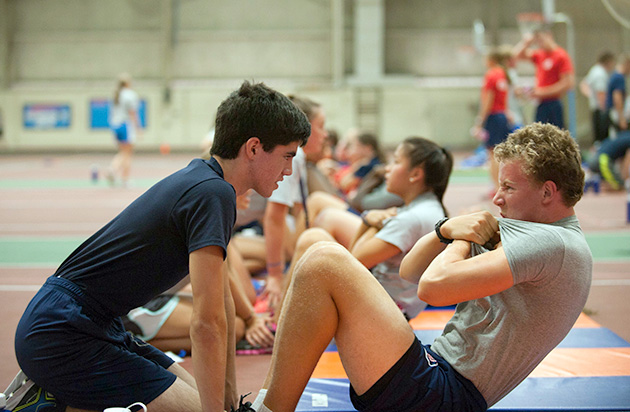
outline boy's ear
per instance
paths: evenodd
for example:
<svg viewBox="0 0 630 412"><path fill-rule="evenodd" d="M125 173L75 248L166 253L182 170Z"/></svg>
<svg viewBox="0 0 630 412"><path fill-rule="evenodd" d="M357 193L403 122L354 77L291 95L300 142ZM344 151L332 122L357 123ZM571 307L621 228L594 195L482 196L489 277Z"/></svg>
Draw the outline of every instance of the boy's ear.
<svg viewBox="0 0 630 412"><path fill-rule="evenodd" d="M258 152L262 150L262 146L260 141L261 140L256 137L251 137L246 141L245 146L245 150L247 158L253 158Z"/></svg>
<svg viewBox="0 0 630 412"><path fill-rule="evenodd" d="M550 180L547 181L542 184L542 189L543 203L547 203L551 201L558 193L558 189L556 183Z"/></svg>

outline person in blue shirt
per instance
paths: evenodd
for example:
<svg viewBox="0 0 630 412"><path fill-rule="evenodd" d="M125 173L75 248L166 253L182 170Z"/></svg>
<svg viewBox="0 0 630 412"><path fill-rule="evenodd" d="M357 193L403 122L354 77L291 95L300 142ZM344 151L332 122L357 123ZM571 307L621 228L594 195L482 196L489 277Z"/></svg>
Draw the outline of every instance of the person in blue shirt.
<svg viewBox="0 0 630 412"><path fill-rule="evenodd" d="M596 173L609 185L612 190L620 190L624 188L624 181L630 177L630 130L625 130L618 133L617 137L613 139L609 137L602 141L595 154L589 164L590 172Z"/></svg>
<svg viewBox="0 0 630 412"><path fill-rule="evenodd" d="M624 112L625 103L627 94L626 83L625 77L630 73L630 55L621 55L619 63L615 72L611 74L608 85L606 105L610 118L611 123L616 131L628 130L628 116Z"/></svg>
<svg viewBox="0 0 630 412"><path fill-rule="evenodd" d="M143 402L152 412L183 411L227 411L237 403L234 363L234 304L229 290L225 259L236 216L236 197L252 188L265 197L271 195L282 179L292 173L292 161L300 144L304 145L310 134L310 124L304 113L285 96L261 83L245 82L222 102L217 111L215 136L209 160L195 159L186 167L158 182L75 250L46 282L28 306L17 328L15 342L17 360L30 385L37 385L53 395L69 411L101 411L105 408ZM189 273L193 292L193 311L190 330L195 378L158 350L125 331L120 317L178 283Z"/></svg>

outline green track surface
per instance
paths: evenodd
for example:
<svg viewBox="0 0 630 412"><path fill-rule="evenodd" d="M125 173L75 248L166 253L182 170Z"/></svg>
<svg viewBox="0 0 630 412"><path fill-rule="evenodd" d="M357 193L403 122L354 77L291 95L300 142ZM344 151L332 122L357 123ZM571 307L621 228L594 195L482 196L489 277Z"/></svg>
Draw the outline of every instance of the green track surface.
<svg viewBox="0 0 630 412"><path fill-rule="evenodd" d="M52 237L48 238L28 237L1 237L0 242L0 265L13 266L57 266L78 246L88 237ZM630 261L630 233L601 233L586 234L586 238L596 261Z"/></svg>

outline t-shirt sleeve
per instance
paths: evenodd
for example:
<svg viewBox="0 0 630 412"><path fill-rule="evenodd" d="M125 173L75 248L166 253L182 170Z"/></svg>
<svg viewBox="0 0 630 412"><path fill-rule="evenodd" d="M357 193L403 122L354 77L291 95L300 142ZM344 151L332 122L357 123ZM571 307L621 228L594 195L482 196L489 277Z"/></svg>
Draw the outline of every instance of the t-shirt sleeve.
<svg viewBox="0 0 630 412"><path fill-rule="evenodd" d="M397 247L403 253L407 253L422 236L433 228L427 229L431 225L424 221L419 221L418 217L411 213L406 211L391 218L386 222L382 229L378 231L375 237L380 239Z"/></svg>
<svg viewBox="0 0 630 412"><path fill-rule="evenodd" d="M176 226L187 243L189 253L207 246L218 246L222 248L225 256L231 236L236 214L236 201L234 189L227 182L217 179L202 181L187 191L177 203L172 212L172 216L175 221Z"/></svg>
<svg viewBox="0 0 630 412"><path fill-rule="evenodd" d="M292 175L285 176L283 180L278 183L278 188L274 190L270 197L269 196L268 201L285 205L291 207L295 204L301 202L299 188L299 174L294 172Z"/></svg>
<svg viewBox="0 0 630 412"><path fill-rule="evenodd" d="M553 229L544 227L545 225L521 221L500 220L499 224L502 244L514 279L514 284L526 282L544 282L548 277L560 272L560 267L564 253L564 244L559 236Z"/></svg>
<svg viewBox="0 0 630 412"><path fill-rule="evenodd" d="M594 92L605 92L607 88L607 78L604 76L595 76L592 81L591 83L591 87Z"/></svg>
<svg viewBox="0 0 630 412"><path fill-rule="evenodd" d="M625 81L622 75L615 73L611 79L610 82L610 86L611 91L619 90L625 93L626 88L625 87Z"/></svg>
<svg viewBox="0 0 630 412"><path fill-rule="evenodd" d="M541 61L542 55L539 51L534 51L531 56L531 60L534 64L538 64Z"/></svg>

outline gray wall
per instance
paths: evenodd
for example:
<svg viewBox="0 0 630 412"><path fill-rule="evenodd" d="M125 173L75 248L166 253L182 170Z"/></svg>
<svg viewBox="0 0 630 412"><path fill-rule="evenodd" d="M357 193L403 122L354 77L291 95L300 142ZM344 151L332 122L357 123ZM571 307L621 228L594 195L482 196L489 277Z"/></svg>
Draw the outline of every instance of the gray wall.
<svg viewBox="0 0 630 412"><path fill-rule="evenodd" d="M148 127L139 147L155 150L161 142L168 142L175 148L195 148L211 126L215 110L222 99L244 79L262 80L286 93L300 93L320 101L327 112L329 125L341 132L357 125L376 129L385 145L392 145L409 135L423 135L460 149L476 146L468 134L476 111L484 65L482 56L472 50L472 20L483 19L487 43L515 43L521 37L515 20L517 13L542 10L538 0L107 0L0 0L0 114L4 130L0 151L39 150L98 150L114 148L109 131L89 129L89 101L111 96L118 72L132 72L135 87L148 104ZM570 16L576 28L576 77L581 80L602 50L628 51L628 33L609 16L599 0L556 0L556 11ZM66 129L40 130L23 128L22 113L25 104L69 104L72 112L71 126ZM585 99L578 95L578 140L589 141L589 118ZM382 21L354 21L358 10L382 10ZM377 65L382 77L368 79L357 75L367 65ZM525 62L518 67L525 83L532 81L533 68ZM565 46L567 29L560 24L554 29L558 42ZM372 44L361 41L375 36L383 39ZM524 109L530 114L531 104Z"/></svg>

